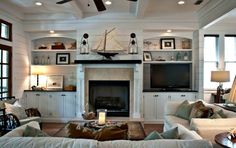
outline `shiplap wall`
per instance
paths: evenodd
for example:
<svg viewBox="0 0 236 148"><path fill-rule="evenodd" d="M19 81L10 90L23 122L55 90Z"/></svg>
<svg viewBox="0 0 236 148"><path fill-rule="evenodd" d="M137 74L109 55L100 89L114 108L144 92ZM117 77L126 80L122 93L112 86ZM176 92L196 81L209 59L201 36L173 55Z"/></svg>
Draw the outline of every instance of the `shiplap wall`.
<svg viewBox="0 0 236 148"><path fill-rule="evenodd" d="M12 59L13 65L12 69L13 77L12 75L13 80L12 89L12 94L18 98L22 97L23 90L28 89L29 85L29 61L28 57L29 57L28 51L29 39L25 33L24 32L23 26L23 22L17 18L1 10L0 11L0 18L9 22L12 23L13 27L13 40L12 42L4 41L0 39L0 44L4 44L10 46L12 46L12 52L13 54Z"/></svg>

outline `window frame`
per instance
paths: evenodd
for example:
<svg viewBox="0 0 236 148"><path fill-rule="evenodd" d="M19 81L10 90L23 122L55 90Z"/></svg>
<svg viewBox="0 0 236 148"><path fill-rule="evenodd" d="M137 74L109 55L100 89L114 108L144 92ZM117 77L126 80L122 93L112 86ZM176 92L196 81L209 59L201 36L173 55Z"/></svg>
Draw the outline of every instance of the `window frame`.
<svg viewBox="0 0 236 148"><path fill-rule="evenodd" d="M1 39L9 41L13 42L12 41L12 24L11 23L4 20L0 19L0 40ZM9 28L9 38L3 38L1 35L2 32L1 31L2 30L1 27L1 23L6 24Z"/></svg>
<svg viewBox="0 0 236 148"><path fill-rule="evenodd" d="M219 56L219 37L221 37L217 34L205 34L204 36L204 40L206 36L207 37L215 37L216 39L216 61L208 61L204 59L203 60L203 72L205 68L205 63L215 63L216 67L214 68L218 69L219 67L219 59L220 61ZM217 86L213 88L209 87L210 88L204 87L205 80L204 82L205 79L204 76L204 71L203 73L203 88L206 92L207 91L215 90ZM204 56L204 52L203 50L203 54ZM205 40L203 41L205 42Z"/></svg>
<svg viewBox="0 0 236 148"><path fill-rule="evenodd" d="M2 95L4 92L8 92L8 96L12 96L12 47L10 46L5 45L1 44L0 45L0 52L2 52L2 50L7 50L8 52L8 64L3 64L3 54L1 54L2 58L1 56L0 67L1 71L0 76L0 82L1 86L4 86L2 85L3 79L8 79L8 91L5 91L3 92L3 88L4 87L0 87L0 97L1 99ZM3 71L2 69L3 65L8 65L9 67L8 76L6 77L2 77L3 75Z"/></svg>

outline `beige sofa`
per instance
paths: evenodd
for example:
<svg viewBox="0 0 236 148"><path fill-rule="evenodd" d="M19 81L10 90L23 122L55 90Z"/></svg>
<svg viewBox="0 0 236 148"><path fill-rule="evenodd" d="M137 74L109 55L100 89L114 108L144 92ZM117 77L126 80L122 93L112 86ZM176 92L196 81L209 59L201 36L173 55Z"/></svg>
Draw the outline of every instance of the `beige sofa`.
<svg viewBox="0 0 236 148"><path fill-rule="evenodd" d="M210 107L214 110L218 110L222 109L225 114L228 118L213 119L199 118L192 118L191 121L175 116L176 111L178 107L182 102L182 101L172 101L167 103L165 107L164 126L164 132L172 127L177 123L182 125L188 129L196 131L203 139L206 139L210 141L216 146L214 139L215 135L219 133L224 132L236 127L236 113L231 111L226 110L220 107L213 104L210 104L204 103L205 105Z"/></svg>
<svg viewBox="0 0 236 148"><path fill-rule="evenodd" d="M27 125L22 125L24 126L19 127L3 136L4 137L0 137L0 144L1 148L17 147L18 148L32 148L45 147L45 148L49 147L53 148L54 147L61 147L66 148L64 147L73 148L128 148L154 148L152 147L159 148L212 148L212 147L211 143L207 141L202 139L196 132L192 131L191 131L180 125L177 125L179 130L179 134L181 139L165 139L155 140L143 141L145 140L138 141L122 140L106 141L102 142L94 140L86 139L77 139L57 137L22 137L23 132L26 126ZM34 121L27 124L28 125L39 129L39 124Z"/></svg>

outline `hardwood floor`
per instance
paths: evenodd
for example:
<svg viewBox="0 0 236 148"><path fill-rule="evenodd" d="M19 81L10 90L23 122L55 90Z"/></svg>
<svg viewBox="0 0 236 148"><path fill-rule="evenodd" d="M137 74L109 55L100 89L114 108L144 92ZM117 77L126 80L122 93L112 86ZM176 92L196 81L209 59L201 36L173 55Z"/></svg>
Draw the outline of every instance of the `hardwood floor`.
<svg viewBox="0 0 236 148"><path fill-rule="evenodd" d="M42 128L42 130L48 134L48 135L52 136L62 128L65 126L65 123L43 123ZM162 132L163 130L163 124L144 124L144 130L146 135L147 135L151 132L155 130L159 132Z"/></svg>

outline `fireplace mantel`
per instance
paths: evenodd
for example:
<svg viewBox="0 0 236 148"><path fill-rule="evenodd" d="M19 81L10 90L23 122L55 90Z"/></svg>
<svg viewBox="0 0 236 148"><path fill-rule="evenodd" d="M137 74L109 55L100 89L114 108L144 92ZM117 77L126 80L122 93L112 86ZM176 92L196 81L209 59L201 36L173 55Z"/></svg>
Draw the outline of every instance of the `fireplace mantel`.
<svg viewBox="0 0 236 148"><path fill-rule="evenodd" d="M82 113L85 111L87 105L88 97L88 81L91 80L103 80L107 81L124 80L130 81L130 114L129 119L134 120L143 118L142 117L142 64L141 66L142 61L140 60L76 60L75 63L78 64L77 69L77 89L77 98L78 96L77 103L77 117L80 118Z"/></svg>
<svg viewBox="0 0 236 148"><path fill-rule="evenodd" d="M142 60L75 60L74 63L77 64L141 64L142 62Z"/></svg>

